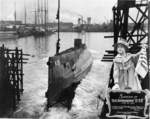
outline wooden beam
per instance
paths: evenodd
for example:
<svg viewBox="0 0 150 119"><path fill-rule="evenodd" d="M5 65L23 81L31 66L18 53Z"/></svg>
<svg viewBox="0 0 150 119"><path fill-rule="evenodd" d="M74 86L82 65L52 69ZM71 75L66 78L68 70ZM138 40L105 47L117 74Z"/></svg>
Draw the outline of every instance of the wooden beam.
<svg viewBox="0 0 150 119"><path fill-rule="evenodd" d="M114 57L114 54L104 54L104 57Z"/></svg>
<svg viewBox="0 0 150 119"><path fill-rule="evenodd" d="M149 53L150 53L150 2L148 4L148 53ZM148 54L148 67L150 71L150 65L149 60L150 62L150 57L149 56L150 54L149 54ZM149 72L148 78L150 79L150 74ZM149 90L150 88L150 81L148 82L149 84ZM150 111L150 110L149 109L149 111Z"/></svg>
<svg viewBox="0 0 150 119"><path fill-rule="evenodd" d="M100 61L105 62L113 62L113 60L109 60L103 59Z"/></svg>
<svg viewBox="0 0 150 119"><path fill-rule="evenodd" d="M108 60L106 59L110 60L108 59L114 59L114 57L105 57L105 56L102 58Z"/></svg>
<svg viewBox="0 0 150 119"><path fill-rule="evenodd" d="M148 54L149 52L147 59L148 57L148 68L150 71L150 61L149 63L150 59L150 56L149 58L150 52L150 1L148 4ZM150 106L149 105L148 112L149 114L147 115L150 115ZM148 78L149 80L150 76L150 72L148 72ZM150 81L148 80L149 88L150 90ZM150 119L150 116L148 118Z"/></svg>
<svg viewBox="0 0 150 119"><path fill-rule="evenodd" d="M145 34L139 35L132 35L132 37L143 36L143 38L146 34L147 35L147 33ZM114 36L104 36L104 38L114 38ZM117 37L121 37L123 36L119 36ZM129 37L129 35L126 36Z"/></svg>
<svg viewBox="0 0 150 119"><path fill-rule="evenodd" d="M148 18L148 16L146 15L147 9L148 11L147 6L144 12L142 11L140 7L137 7L137 8L141 13L144 17Z"/></svg>
<svg viewBox="0 0 150 119"><path fill-rule="evenodd" d="M106 52L110 54L114 54L116 52L113 50L106 50Z"/></svg>

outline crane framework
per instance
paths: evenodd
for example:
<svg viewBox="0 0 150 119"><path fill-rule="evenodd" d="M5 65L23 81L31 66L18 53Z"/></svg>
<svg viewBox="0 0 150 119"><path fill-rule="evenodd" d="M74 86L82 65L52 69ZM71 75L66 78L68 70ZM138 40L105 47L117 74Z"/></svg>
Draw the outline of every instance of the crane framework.
<svg viewBox="0 0 150 119"><path fill-rule="evenodd" d="M134 0L118 0L118 4L117 5L113 7L112 12L113 10L113 36L107 36L104 38L113 38L115 45L118 41L118 39L123 38L129 43L130 47L129 51L132 53L137 53L141 48L141 44L146 43L148 46L147 52L148 66L149 67L150 67L150 6L150 2L147 0L136 1ZM112 62L114 57L117 53L116 52L116 47L114 47L114 50L106 50L106 53L108 54L105 54L101 61L108 62ZM150 89L150 80L149 82L150 74L150 68L149 68L149 71L148 75L146 76L144 84L143 84L145 89Z"/></svg>

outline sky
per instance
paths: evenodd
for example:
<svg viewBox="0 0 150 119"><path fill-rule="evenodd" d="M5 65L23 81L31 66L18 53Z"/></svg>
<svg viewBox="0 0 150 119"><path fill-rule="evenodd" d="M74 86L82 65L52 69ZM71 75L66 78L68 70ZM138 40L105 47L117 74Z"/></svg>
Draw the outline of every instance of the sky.
<svg viewBox="0 0 150 119"><path fill-rule="evenodd" d="M87 17L91 17L92 19L91 23L101 23L106 22L111 19L112 19L112 8L117 2L117 0L60 0L61 4L61 13L60 15L61 21L77 23L77 20L81 14L86 21ZM27 10L27 21L29 22L33 22L34 20L34 12L37 5L37 0L0 0L0 19L13 20L14 18L14 12L16 7L17 15L17 19L23 19L24 17L24 6L26 6ZM49 21L56 21L57 5L58 0L48 0L49 12ZM39 1L43 1L45 0L41 0ZM15 4L16 2L16 6Z"/></svg>

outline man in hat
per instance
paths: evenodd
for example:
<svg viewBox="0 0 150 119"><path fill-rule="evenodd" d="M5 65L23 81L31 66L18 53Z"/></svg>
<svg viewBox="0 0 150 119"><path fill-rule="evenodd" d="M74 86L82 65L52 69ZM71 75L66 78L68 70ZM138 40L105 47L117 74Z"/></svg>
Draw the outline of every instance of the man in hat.
<svg viewBox="0 0 150 119"><path fill-rule="evenodd" d="M141 90L141 85L136 72L135 71L135 66L137 59L139 56L140 52L136 54L132 54L128 53L127 52L129 48L129 44L124 39L120 39L117 44L117 51L118 53L113 62L114 64L114 73L113 71L114 82L115 84L112 89L114 90L119 89L124 90L124 89Z"/></svg>

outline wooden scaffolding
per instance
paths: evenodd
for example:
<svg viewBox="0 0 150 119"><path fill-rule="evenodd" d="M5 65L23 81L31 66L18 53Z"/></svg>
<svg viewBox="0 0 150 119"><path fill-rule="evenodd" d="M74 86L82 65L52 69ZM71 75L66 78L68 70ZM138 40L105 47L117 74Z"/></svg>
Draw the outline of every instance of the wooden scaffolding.
<svg viewBox="0 0 150 119"><path fill-rule="evenodd" d="M15 109L17 105L20 100L20 96L22 92L23 94L23 63L28 63L23 60L29 60L24 58L23 57L23 56L27 56L27 54L23 54L23 51L17 48L12 50L13 49L8 49L4 47L4 45L0 47L0 115L3 115L7 110L11 109Z"/></svg>

